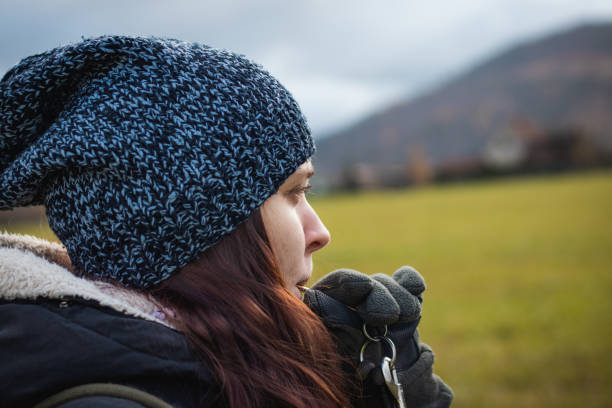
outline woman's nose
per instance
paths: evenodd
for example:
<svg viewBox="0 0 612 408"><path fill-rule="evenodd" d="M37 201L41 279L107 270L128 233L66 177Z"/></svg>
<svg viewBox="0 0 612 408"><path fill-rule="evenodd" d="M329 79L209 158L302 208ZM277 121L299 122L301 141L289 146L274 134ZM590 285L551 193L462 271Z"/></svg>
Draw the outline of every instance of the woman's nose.
<svg viewBox="0 0 612 408"><path fill-rule="evenodd" d="M330 233L322 222L317 214L307 201L306 204L306 211L303 218L303 225L305 237L306 249L306 253L312 253L322 248L328 244L330 240Z"/></svg>

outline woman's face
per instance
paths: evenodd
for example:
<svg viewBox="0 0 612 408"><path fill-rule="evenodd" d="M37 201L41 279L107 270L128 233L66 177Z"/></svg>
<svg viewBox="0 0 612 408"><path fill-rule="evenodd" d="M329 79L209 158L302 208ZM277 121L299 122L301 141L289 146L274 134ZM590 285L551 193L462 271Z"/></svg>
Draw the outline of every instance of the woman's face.
<svg viewBox="0 0 612 408"><path fill-rule="evenodd" d="M268 237L281 273L285 281L286 287L299 298L301 293L297 286L306 284L312 273L312 253L327 245L330 239L330 234L308 202L305 195L309 188L309 180L314 172L312 165L309 160L298 168L284 183L275 194L268 198L261 207L261 212Z"/></svg>

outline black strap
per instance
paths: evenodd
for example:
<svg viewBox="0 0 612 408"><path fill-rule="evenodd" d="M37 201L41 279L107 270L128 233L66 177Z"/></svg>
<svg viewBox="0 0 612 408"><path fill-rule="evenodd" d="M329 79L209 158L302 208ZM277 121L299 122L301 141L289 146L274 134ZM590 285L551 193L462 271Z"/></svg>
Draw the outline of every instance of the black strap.
<svg viewBox="0 0 612 408"><path fill-rule="evenodd" d="M119 398L138 403L148 408L172 408L172 406L155 396L146 392L130 387L123 385L108 383L92 383L69 388L64 390L45 399L33 407L36 408L56 408L68 402L87 397L100 396Z"/></svg>

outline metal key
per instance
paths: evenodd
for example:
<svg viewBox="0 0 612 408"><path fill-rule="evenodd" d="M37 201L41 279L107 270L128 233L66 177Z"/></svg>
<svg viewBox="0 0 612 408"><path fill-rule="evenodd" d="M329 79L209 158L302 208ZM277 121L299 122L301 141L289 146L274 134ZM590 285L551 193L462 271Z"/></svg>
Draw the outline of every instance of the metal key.
<svg viewBox="0 0 612 408"><path fill-rule="evenodd" d="M382 370L385 381L388 388L394 397L398 404L398 408L406 408L402 387L397 377L397 372L394 366L394 361L388 357L384 357L382 364Z"/></svg>

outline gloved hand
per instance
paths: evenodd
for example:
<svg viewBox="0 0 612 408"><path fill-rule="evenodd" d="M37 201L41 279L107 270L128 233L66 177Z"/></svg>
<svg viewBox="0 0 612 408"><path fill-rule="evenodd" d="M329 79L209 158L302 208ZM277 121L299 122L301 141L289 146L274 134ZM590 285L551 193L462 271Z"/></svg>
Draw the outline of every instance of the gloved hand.
<svg viewBox="0 0 612 408"><path fill-rule="evenodd" d="M342 269L334 271L320 279L311 289L319 291L326 295L355 310L366 324L373 326L382 326L396 323L413 321L420 315L422 299L421 295L425 288L425 282L419 273L411 267L405 266L396 271L391 278L383 273L369 276L350 269ZM308 291L305 295L305 301L309 302L306 298Z"/></svg>
<svg viewBox="0 0 612 408"><path fill-rule="evenodd" d="M358 368L358 374L363 383L363 390L366 395L366 405L376 406L383 399L388 399L388 395L384 395L384 380L380 366L383 357L391 354L385 341L370 343L366 349L364 361L360 362L359 356L362 346L367 340L363 332L363 323L371 337L381 336L385 334L385 325L388 329L387 336L394 342L397 352L395 366L401 383L409 382L411 387L424 388L429 392L433 391L438 394L441 389L431 373L433 355L427 346L419 343L416 327L420 320L422 300L422 294L426 287L422 276L413 268L404 266L396 271L391 277L381 274L370 276L348 269L337 270L325 276L304 293L304 302L320 317L336 339L339 351ZM423 351L429 351L431 358L421 361L425 356ZM414 365L419 365L417 374L410 368ZM453 393L440 381L450 393L449 405ZM410 390L406 390L405 395L410 395Z"/></svg>
<svg viewBox="0 0 612 408"><path fill-rule="evenodd" d="M315 313L319 315L339 341L339 350L359 366L360 374L365 378L376 365L371 362L382 362L381 352L389 356L389 350L383 350L387 343L373 344L368 346L364 363L371 363L359 365L359 356L362 346L367 340L362 330L364 322L369 334L373 336L383 335L387 326L389 331L388 336L394 343L398 352L396 363L398 369L410 366L418 356L418 346L413 337L420 318L422 299L422 293L425 289L425 281L415 269L405 266L396 271L392 277L382 274L370 276L348 269L337 270L325 276L304 293L304 301Z"/></svg>

